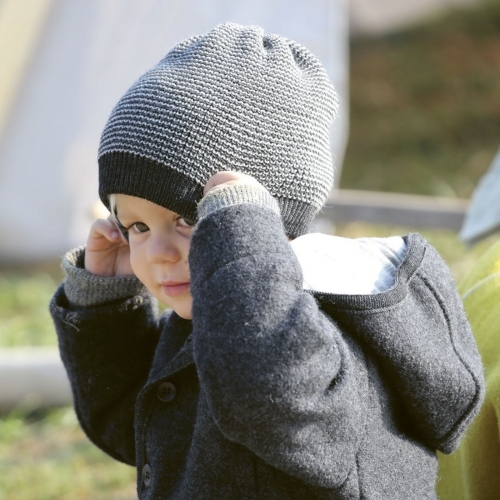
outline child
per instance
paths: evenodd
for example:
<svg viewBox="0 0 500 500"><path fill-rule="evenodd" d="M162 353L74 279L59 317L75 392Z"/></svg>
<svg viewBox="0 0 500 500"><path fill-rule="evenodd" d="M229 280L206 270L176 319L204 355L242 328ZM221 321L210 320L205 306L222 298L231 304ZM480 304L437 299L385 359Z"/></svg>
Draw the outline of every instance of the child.
<svg viewBox="0 0 500 500"><path fill-rule="evenodd" d="M352 240L304 233L331 190L333 176L328 137L337 104L336 95L320 63L304 47L275 35L264 35L260 28L223 24L207 34L182 42L131 87L117 104L105 128L99 152L100 199L111 209L112 218L94 223L86 247L68 253L63 264L67 277L52 299L51 308L80 423L91 440L116 459L137 467L140 499L435 499L436 450L451 452L480 406L484 384L480 360L450 272L433 248L416 234L384 240ZM157 319L154 297L173 308Z"/></svg>

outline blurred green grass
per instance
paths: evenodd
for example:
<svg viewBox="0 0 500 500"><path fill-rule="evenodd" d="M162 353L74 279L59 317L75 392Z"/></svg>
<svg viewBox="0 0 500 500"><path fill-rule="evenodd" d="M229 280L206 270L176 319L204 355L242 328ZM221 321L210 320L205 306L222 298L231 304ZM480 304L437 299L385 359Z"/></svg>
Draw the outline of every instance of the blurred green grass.
<svg viewBox="0 0 500 500"><path fill-rule="evenodd" d="M471 10L459 11L431 21L422 26L383 38L353 40L351 49L351 132L340 186L344 188L447 196L468 197L480 176L485 172L500 142L500 1L486 3ZM72 408L58 408L47 411L18 409L0 416L0 499L21 500L89 499L126 500L136 498L134 469L109 458L88 441L79 427ZM0 347L20 345L56 345L56 339L47 307L50 299L62 277L57 262L46 266L0 269ZM493 236L469 250L450 231L350 223L338 225L337 235L349 237L376 236L380 237L419 231L439 250L458 281L463 278L480 256L498 237Z"/></svg>
<svg viewBox="0 0 500 500"><path fill-rule="evenodd" d="M56 341L54 330L48 311L48 303L57 285L56 278L45 271L37 271L31 272L25 269L17 272L12 270L0 273L0 316L2 320L0 324L0 347L7 347L19 345L55 345Z"/></svg>
<svg viewBox="0 0 500 500"><path fill-rule="evenodd" d="M60 408L44 412L28 413L18 409L0 418L0 499L11 500L131 500L137 497L135 491L135 469L117 462L106 456L84 436L78 425L72 408Z"/></svg>

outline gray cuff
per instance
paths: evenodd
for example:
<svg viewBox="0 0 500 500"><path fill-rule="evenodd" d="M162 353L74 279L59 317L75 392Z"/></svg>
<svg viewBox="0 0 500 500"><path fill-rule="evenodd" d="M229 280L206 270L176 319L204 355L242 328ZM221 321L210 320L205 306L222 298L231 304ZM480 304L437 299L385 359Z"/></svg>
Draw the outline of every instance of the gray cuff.
<svg viewBox="0 0 500 500"><path fill-rule="evenodd" d="M85 247L82 246L70 251L65 255L62 263L62 267L66 275L66 279L64 283L64 289L69 302L76 307L86 307L98 305L109 302L134 296L146 290L144 286L135 276L115 277L102 277L93 275L84 269L84 265Z"/></svg>
<svg viewBox="0 0 500 500"><path fill-rule="evenodd" d="M235 185L209 191L207 195L200 201L197 208L198 220L202 219L209 214L227 206L242 204L255 204L264 206L272 210L280 216L280 209L276 199L262 186L246 185Z"/></svg>

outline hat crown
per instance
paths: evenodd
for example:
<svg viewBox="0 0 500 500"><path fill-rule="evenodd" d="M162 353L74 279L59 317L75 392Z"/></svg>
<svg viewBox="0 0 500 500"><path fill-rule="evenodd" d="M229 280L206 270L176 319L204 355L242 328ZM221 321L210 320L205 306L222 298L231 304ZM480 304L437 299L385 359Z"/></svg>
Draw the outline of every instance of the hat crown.
<svg viewBox="0 0 500 500"><path fill-rule="evenodd" d="M304 203L310 212L318 212L333 185L333 167L329 144L329 128L338 107L336 94L321 63L304 47L280 36L264 34L262 28L228 23L219 26L205 35L189 39L176 46L154 67L137 80L116 105L103 131L99 152L100 174L100 193L103 200L114 191L142 197L185 215L192 215L197 200L175 200L176 197L201 197L203 186L212 175L221 170L234 170L252 175L279 200L292 200L294 207ZM139 175L154 175L154 182L136 179ZM155 167L143 170L145 162ZM191 208L179 209L189 201ZM182 188L182 180L189 185L189 189Z"/></svg>

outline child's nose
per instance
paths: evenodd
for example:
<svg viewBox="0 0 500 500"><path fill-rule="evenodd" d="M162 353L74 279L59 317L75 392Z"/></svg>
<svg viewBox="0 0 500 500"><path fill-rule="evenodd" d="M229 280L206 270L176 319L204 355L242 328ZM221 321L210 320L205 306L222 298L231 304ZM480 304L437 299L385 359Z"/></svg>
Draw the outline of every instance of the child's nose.
<svg viewBox="0 0 500 500"><path fill-rule="evenodd" d="M151 239L148 249L148 258L150 262L155 264L159 263L168 262L175 262L180 259L181 256L178 248L170 238L164 236L160 236Z"/></svg>

